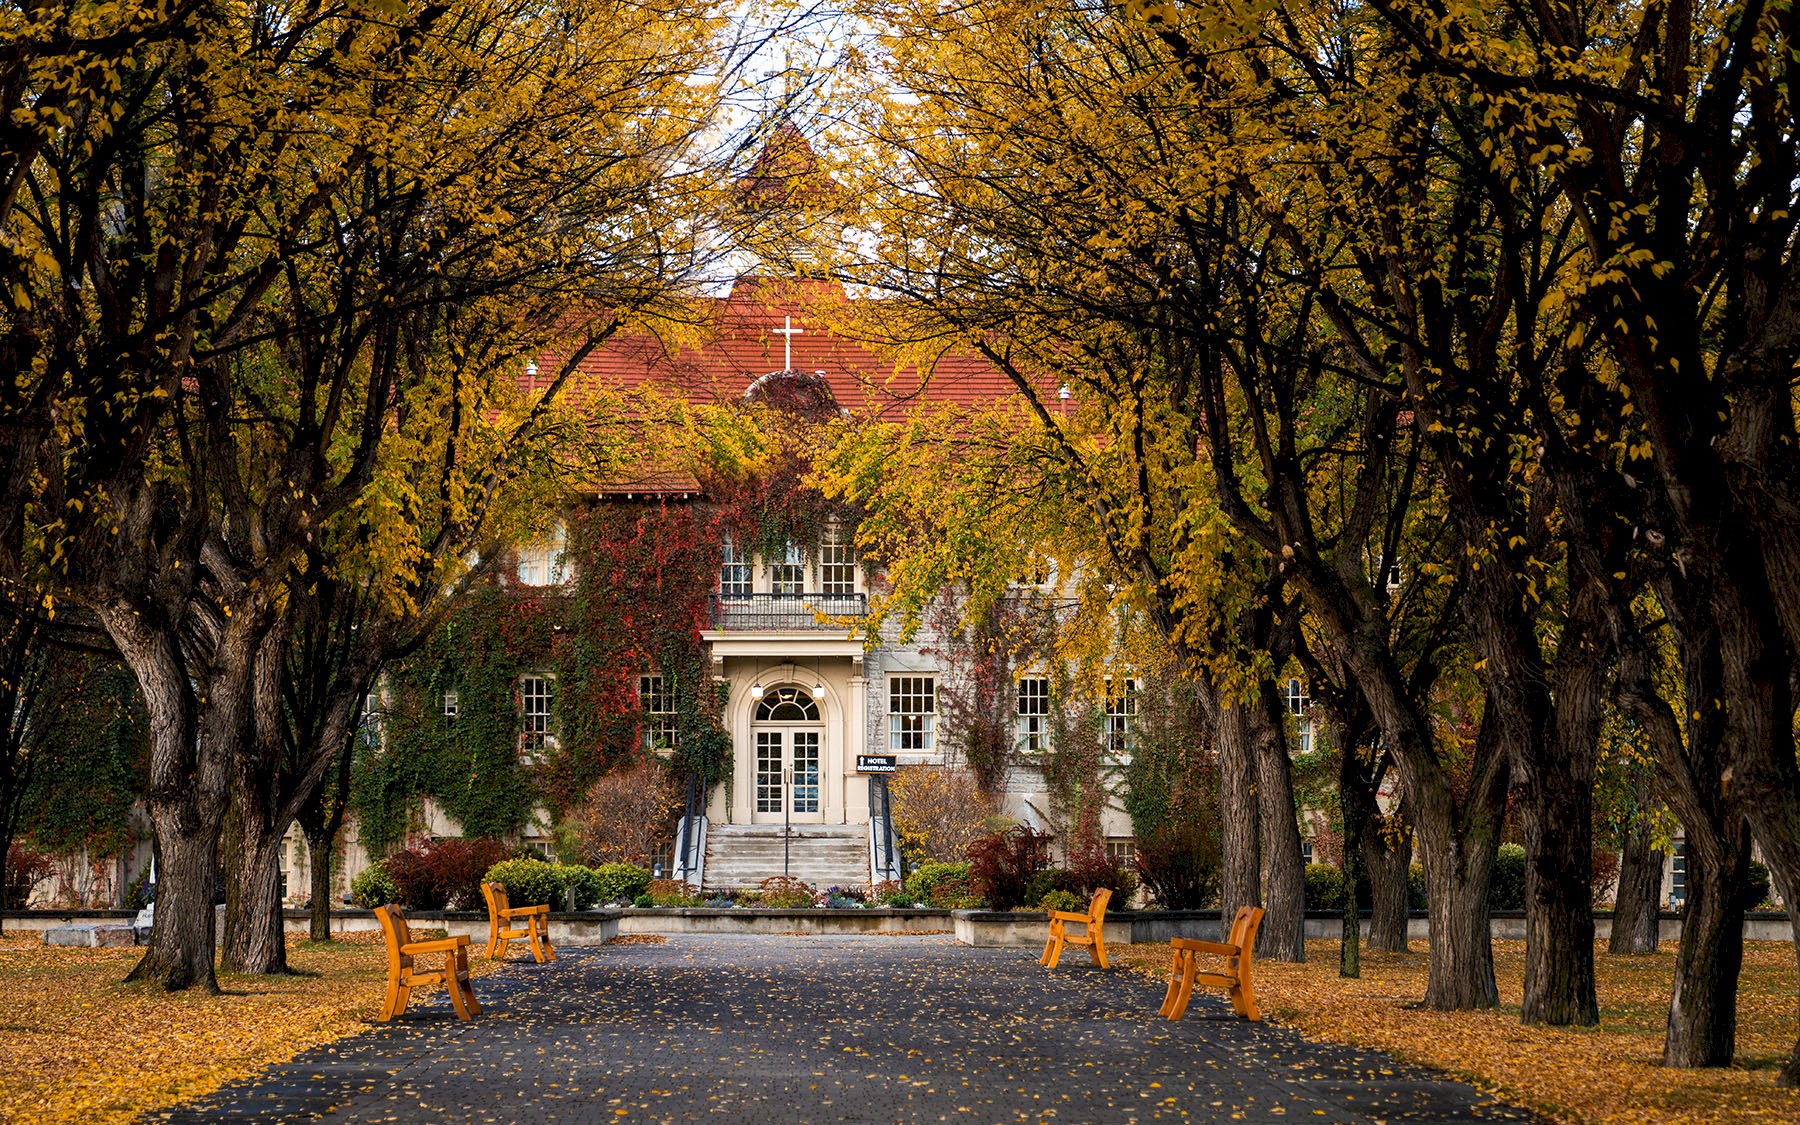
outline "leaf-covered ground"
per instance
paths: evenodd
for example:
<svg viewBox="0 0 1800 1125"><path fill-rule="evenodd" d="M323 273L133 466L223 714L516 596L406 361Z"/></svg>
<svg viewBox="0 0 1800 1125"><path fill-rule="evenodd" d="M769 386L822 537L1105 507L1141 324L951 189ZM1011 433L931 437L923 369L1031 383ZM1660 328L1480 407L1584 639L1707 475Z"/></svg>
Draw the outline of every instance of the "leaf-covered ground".
<svg viewBox="0 0 1800 1125"><path fill-rule="evenodd" d="M1365 955L1361 980L1337 978L1335 942L1315 942L1304 966L1259 962L1257 976L1266 1014L1310 1037L1375 1048L1467 1078L1513 1102L1568 1122L1800 1122L1800 1094L1774 1088L1772 1074L1795 1036L1795 962L1787 943L1750 943L1739 1000L1739 1067L1722 1071L1669 1071L1658 1064L1674 949L1646 958L1598 957L1603 1024L1588 1031L1524 1028L1516 1022L1522 970L1522 943L1496 943L1502 1012L1441 1014L1410 1007L1423 996L1426 963L1421 942L1407 955ZM223 1083L365 1027L376 1012L385 969L379 938L372 934L317 946L291 938L290 960L305 975L283 978L221 977L222 995L157 996L120 983L138 951L50 948L31 933L0 939L0 1119L13 1123L122 1120L204 1095ZM1119 963L1159 976L1167 970L1163 946L1113 947ZM442 995L425 994L414 1002L442 1003Z"/></svg>
<svg viewBox="0 0 1800 1125"><path fill-rule="evenodd" d="M385 955L378 933L348 935L345 939L317 945L290 934L288 959L300 975L275 978L220 974L221 994L158 995L120 982L137 960L140 950L49 947L33 932L0 938L0 1121L10 1124L121 1121L193 1098L312 1046L361 1030L377 1014L385 979ZM412 1003L443 1004L441 989L416 991ZM471 963L477 975L488 971L484 960Z"/></svg>
<svg viewBox="0 0 1800 1125"><path fill-rule="evenodd" d="M1517 1020L1522 990L1523 942L1495 942L1496 969L1503 1009L1486 1013L1438 1013L1414 1007L1424 996L1427 965L1423 942L1414 941L1409 954L1363 954L1361 979L1345 980L1337 976L1337 942L1307 942L1307 964L1256 962L1257 992L1266 1018L1294 1028L1307 1037L1381 1049L1463 1078L1510 1101L1562 1121L1651 1123L1800 1122L1800 1093L1774 1087L1775 1070L1794 1042L1796 1031L1796 961L1791 943L1747 942L1739 997L1738 1066L1727 1070L1675 1070L1659 1064L1676 948L1669 942L1657 956L1611 957L1597 946L1597 981L1603 1021L1598 1029L1568 1030L1523 1027ZM1117 949L1116 962L1161 978L1169 971L1165 947L1139 945Z"/></svg>

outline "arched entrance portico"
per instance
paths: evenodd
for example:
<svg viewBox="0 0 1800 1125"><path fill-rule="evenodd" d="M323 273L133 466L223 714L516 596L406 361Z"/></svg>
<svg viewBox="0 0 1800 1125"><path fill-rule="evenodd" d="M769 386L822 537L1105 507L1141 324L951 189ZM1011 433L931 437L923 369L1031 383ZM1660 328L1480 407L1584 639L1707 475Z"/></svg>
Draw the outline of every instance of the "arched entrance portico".
<svg viewBox="0 0 1800 1125"><path fill-rule="evenodd" d="M806 688L790 684L769 688L753 706L751 726L752 776L751 809L753 823L824 823L822 793L822 778L825 726L819 705Z"/></svg>

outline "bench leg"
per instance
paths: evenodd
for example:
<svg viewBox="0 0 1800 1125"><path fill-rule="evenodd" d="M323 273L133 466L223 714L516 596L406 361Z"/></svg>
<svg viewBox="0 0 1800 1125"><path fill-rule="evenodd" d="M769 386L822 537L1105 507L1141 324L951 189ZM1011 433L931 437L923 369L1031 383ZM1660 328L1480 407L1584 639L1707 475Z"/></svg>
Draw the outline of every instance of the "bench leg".
<svg viewBox="0 0 1800 1125"><path fill-rule="evenodd" d="M445 984L458 1020L467 1020L471 1018L469 1000L464 991L465 981L458 978L455 954L446 954Z"/></svg>
<svg viewBox="0 0 1800 1125"><path fill-rule="evenodd" d="M496 949L500 942L499 935L500 927L497 920L490 923L490 933L486 950L486 958L493 961L496 957Z"/></svg>
<svg viewBox="0 0 1800 1125"><path fill-rule="evenodd" d="M1088 935L1090 939L1089 950L1091 959L1102 969L1111 969L1106 954L1102 926L1090 923L1087 927Z"/></svg>
<svg viewBox="0 0 1800 1125"><path fill-rule="evenodd" d="M1230 988L1229 993L1234 1009L1239 1016L1250 1021L1261 1022L1260 1012L1256 1002L1252 988L1246 983Z"/></svg>
<svg viewBox="0 0 1800 1125"><path fill-rule="evenodd" d="M1059 920L1050 922L1050 929L1043 955L1040 956L1039 963L1049 968L1055 968L1060 958L1064 942L1064 932L1063 923Z"/></svg>
<svg viewBox="0 0 1800 1125"><path fill-rule="evenodd" d="M380 1014L378 1018L380 1022L386 1022L392 1019L404 1009L405 1003L402 990L396 976L390 975L387 986Z"/></svg>
<svg viewBox="0 0 1800 1125"><path fill-rule="evenodd" d="M540 916L541 928L541 943L545 955L544 960L554 962L557 958L549 936L548 916Z"/></svg>
<svg viewBox="0 0 1800 1125"><path fill-rule="evenodd" d="M1185 963L1189 959L1182 951L1176 950L1173 954L1168 984L1158 1014L1161 1018L1180 1019L1179 1015L1175 1014L1178 997L1182 991Z"/></svg>
<svg viewBox="0 0 1800 1125"><path fill-rule="evenodd" d="M459 981L471 1015L481 1015L483 1010L472 989L467 952L466 948L459 948L456 952L456 971L455 978Z"/></svg>

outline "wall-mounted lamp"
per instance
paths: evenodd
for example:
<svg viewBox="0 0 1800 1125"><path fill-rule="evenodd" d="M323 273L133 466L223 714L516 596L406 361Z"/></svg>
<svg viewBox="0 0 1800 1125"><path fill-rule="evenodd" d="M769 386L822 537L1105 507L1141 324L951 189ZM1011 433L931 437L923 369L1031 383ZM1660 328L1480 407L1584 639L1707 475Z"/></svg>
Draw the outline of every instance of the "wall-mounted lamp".
<svg viewBox="0 0 1800 1125"><path fill-rule="evenodd" d="M825 695L825 689L822 681L816 681L811 690L812 697L816 700L822 700Z"/></svg>
<svg viewBox="0 0 1800 1125"><path fill-rule="evenodd" d="M759 679L751 685L751 698L760 700L764 694L764 688Z"/></svg>

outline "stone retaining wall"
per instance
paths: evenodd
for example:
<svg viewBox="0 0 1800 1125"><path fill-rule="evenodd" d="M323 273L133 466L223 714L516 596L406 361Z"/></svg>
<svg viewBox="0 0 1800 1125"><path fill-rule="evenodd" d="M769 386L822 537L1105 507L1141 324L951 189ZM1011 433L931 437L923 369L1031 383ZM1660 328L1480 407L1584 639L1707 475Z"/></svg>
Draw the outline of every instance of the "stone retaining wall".
<svg viewBox="0 0 1800 1125"><path fill-rule="evenodd" d="M956 940L973 946L1038 947L1045 941L1045 915L1032 912L953 911L920 908L755 910L742 908L613 908L550 915L552 944L577 946L598 945L620 934L680 934L743 935L955 932ZM1175 936L1219 939L1218 911L1119 911L1109 913L1104 929L1108 943L1163 943ZM129 926L136 914L128 911L36 911L5 911L5 932L41 931L70 926ZM414 926L468 935L475 943L486 944L488 925L485 912L418 912L408 916ZM1793 936L1785 913L1760 912L1746 917L1744 938L1757 941L1789 941ZM333 910L333 931L374 931L379 927L371 910ZM1308 912L1304 929L1308 939L1334 939L1340 932L1340 916L1331 912ZM1495 912L1491 925L1495 939L1522 940L1525 936L1522 912ZM1681 916L1665 913L1660 920L1662 942L1679 942ZM1422 941L1429 935L1426 915L1415 912L1409 922L1409 938ZM305 931L311 916L306 910L286 911L287 929ZM1611 914L1596 914L1598 938L1610 936Z"/></svg>

